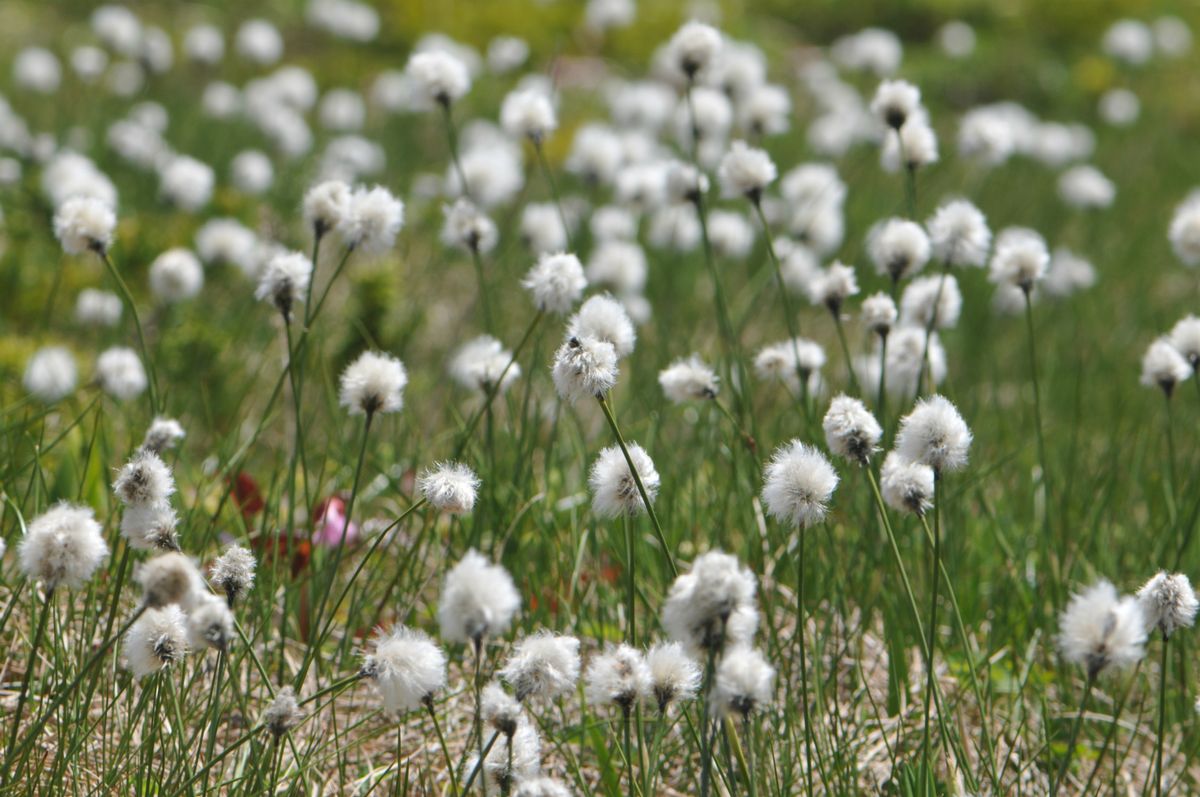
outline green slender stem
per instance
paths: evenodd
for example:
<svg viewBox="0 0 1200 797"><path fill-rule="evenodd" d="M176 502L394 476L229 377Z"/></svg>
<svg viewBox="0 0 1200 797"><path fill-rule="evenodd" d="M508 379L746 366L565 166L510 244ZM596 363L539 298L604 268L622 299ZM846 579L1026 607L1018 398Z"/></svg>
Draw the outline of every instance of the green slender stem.
<svg viewBox="0 0 1200 797"><path fill-rule="evenodd" d="M461 183L462 195L472 200L472 196L465 172L462 167L458 151L458 137L449 99L439 101L442 111L448 142L448 146L453 164Z"/></svg>
<svg viewBox="0 0 1200 797"><path fill-rule="evenodd" d="M712 724L710 713L711 694L715 672L717 649L715 645L710 645L707 654L704 678L702 686L703 696L700 719L701 725L701 762L700 793L699 797L708 797L710 792L712 756Z"/></svg>
<svg viewBox="0 0 1200 797"><path fill-rule="evenodd" d="M495 328L492 315L491 305L488 294L484 272L484 266L478 246L472 245L470 249L477 280L478 292L478 301L484 320L484 331L491 334Z"/></svg>
<svg viewBox="0 0 1200 797"><path fill-rule="evenodd" d="M141 351L143 363L147 376L148 389L152 415L157 415L160 411L155 371L153 365L146 342L141 321L131 293L127 285L116 268L107 250L103 249L95 249L98 255L116 284L128 311L133 319L138 343Z"/></svg>
<svg viewBox="0 0 1200 797"><path fill-rule="evenodd" d="M632 459L625 441L621 433L610 405L606 397L602 395L597 397L599 404L623 454L645 508L652 522L658 541L662 548L672 572L672 577L678 576L678 569L666 540L663 530L644 485L641 476Z"/></svg>
<svg viewBox="0 0 1200 797"><path fill-rule="evenodd" d="M304 305L304 326L307 327L311 320L311 308L313 289L316 277L319 259L320 246L326 231L319 226L314 229L314 239L311 257L312 270L310 274L306 290Z"/></svg>
<svg viewBox="0 0 1200 797"><path fill-rule="evenodd" d="M800 329L787 286L785 282L781 263L775 251L770 229L762 208L761 197L754 195L749 198L762 227L767 251L775 270L777 283L780 294L787 330L793 346L794 365L799 384L801 398L807 418L810 411L807 395L808 374L801 367L798 341Z"/></svg>
<svg viewBox="0 0 1200 797"><path fill-rule="evenodd" d="M211 760L214 753L220 717L220 706L218 701L227 653L223 648L218 653L216 669L210 692L210 702L208 714L210 715L209 728L205 752L205 761Z"/></svg>
<svg viewBox="0 0 1200 797"><path fill-rule="evenodd" d="M633 761L633 750L631 728L631 712L629 706L622 706L623 722L623 736L628 797L635 797L635 779Z"/></svg>
<svg viewBox="0 0 1200 797"><path fill-rule="evenodd" d="M751 713L747 712L743 717L743 726L745 741L744 747L746 751L747 761L746 775L749 797L757 797L757 775L754 757L755 753L755 747L754 728L751 717Z"/></svg>
<svg viewBox="0 0 1200 797"><path fill-rule="evenodd" d="M1168 657L1169 637L1164 633L1161 649L1158 703L1158 721L1155 750L1155 797L1162 797L1163 791L1163 756L1166 708L1166 687L1168 664Z"/></svg>
<svg viewBox="0 0 1200 797"><path fill-rule="evenodd" d="M636 592L634 536L633 525L627 512L621 515L624 535L626 561L626 573L627 577L626 588L628 635L628 643L633 647L637 648L636 607Z"/></svg>
<svg viewBox="0 0 1200 797"><path fill-rule="evenodd" d="M451 794L456 797L459 793L457 770L453 763L432 699L427 698L424 703L434 727L449 776L451 780Z"/></svg>
<svg viewBox="0 0 1200 797"><path fill-rule="evenodd" d="M573 251L571 231L559 193L556 182L550 169L545 157L542 140L535 136L532 141L539 167L547 183L561 223L568 251Z"/></svg>
<svg viewBox="0 0 1200 797"><path fill-rule="evenodd" d="M922 741L922 788L933 780L934 775L930 754L929 736L936 668L937 622L941 544L940 523L940 495L935 494L933 501L934 505L934 513L931 578L930 621L927 631L928 640L927 649L929 654L926 664L927 674L924 707L924 717Z"/></svg>
<svg viewBox="0 0 1200 797"><path fill-rule="evenodd" d="M878 386L877 413L882 431L882 439L886 440L887 421L886 404L887 346L889 334L883 331L880 335L880 356Z"/></svg>
<svg viewBox="0 0 1200 797"><path fill-rule="evenodd" d="M797 652L800 664L802 713L805 748L805 766L804 770L807 792L810 796L815 794L813 782L813 751L812 724L809 701L810 690L809 686L805 636L806 632L805 598L806 590L806 572L805 551L807 534L805 529L798 529L797 573Z"/></svg>
<svg viewBox="0 0 1200 797"><path fill-rule="evenodd" d="M861 396L863 392L860 386L853 364L839 309L830 308L833 318L839 341L843 354L851 387L854 393Z"/></svg>
<svg viewBox="0 0 1200 797"><path fill-rule="evenodd" d="M1046 494L1046 525L1049 530L1049 510L1052 500L1051 489L1044 437L1040 390L1036 357L1035 335L1032 311L1031 290L1023 290L1024 295L1028 350L1031 376L1033 386L1036 434L1039 462L1042 473L1042 481Z"/></svg>
<svg viewBox="0 0 1200 797"><path fill-rule="evenodd" d="M931 338L937 324L941 298L950 268L949 262L944 262L942 271L929 319L925 326L925 333L922 356L919 368L913 399L913 404L920 398L925 375L927 371ZM931 375L931 393L935 389Z"/></svg>
<svg viewBox="0 0 1200 797"><path fill-rule="evenodd" d="M483 735L482 700L481 696L482 688L482 670L483 640L481 635L475 637L473 641L474 653L474 666L473 681L474 703L473 729L477 749L479 753L479 766L483 768L487 752L484 748ZM482 794L486 797L487 793L486 777L480 780Z"/></svg>
<svg viewBox="0 0 1200 797"><path fill-rule="evenodd" d="M495 731L481 751L481 754L463 784L462 791L463 794L468 794L475 779L482 770L485 758L490 752L500 735L500 731Z"/></svg>
<svg viewBox="0 0 1200 797"><path fill-rule="evenodd" d="M1176 509L1177 491L1176 460L1173 430L1173 411L1171 394L1164 391L1165 399L1165 433L1167 452L1168 490L1169 488L1168 503L1172 510L1172 521L1177 520L1178 513ZM1176 522L1177 531L1181 531Z"/></svg>
<svg viewBox="0 0 1200 797"><path fill-rule="evenodd" d="M762 464L757 455L757 443L753 436L747 431L724 403L717 396L713 396L711 400L721 413L733 427L747 450L751 455L751 459L761 482L762 476Z"/></svg>
<svg viewBox="0 0 1200 797"><path fill-rule="evenodd" d="M54 588L49 586L46 591L34 637L28 655L8 743L6 749L6 760L11 757L17 738L30 686L36 666L37 657L51 611ZM0 780L6 783L10 774L7 768Z"/></svg>
<svg viewBox="0 0 1200 797"><path fill-rule="evenodd" d="M1095 676L1089 673L1080 707L1072 725L1064 758L1054 779L1049 793L1051 797L1056 797L1062 782L1067 772L1074 753L1075 746L1095 680Z"/></svg>

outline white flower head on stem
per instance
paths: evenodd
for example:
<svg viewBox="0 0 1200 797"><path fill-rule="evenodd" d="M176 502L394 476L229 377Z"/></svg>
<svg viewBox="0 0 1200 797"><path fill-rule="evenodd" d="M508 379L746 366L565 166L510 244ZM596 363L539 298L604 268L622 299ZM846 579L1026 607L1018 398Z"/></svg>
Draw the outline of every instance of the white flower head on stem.
<svg viewBox="0 0 1200 797"><path fill-rule="evenodd" d="M700 686L702 674L699 666L685 651L679 642L666 642L653 645L646 654L646 663L649 670L651 693L661 714L673 704L686 701L694 697Z"/></svg>
<svg viewBox="0 0 1200 797"><path fill-rule="evenodd" d="M380 695L385 712L402 715L419 708L446 685L446 657L441 648L426 634L418 630L398 626L388 633L378 633L373 640L373 651L365 656L360 672L373 683Z"/></svg>
<svg viewBox="0 0 1200 797"><path fill-rule="evenodd" d="M361 414L392 413L399 411L403 405L403 391L408 381L406 369L400 360L387 354L367 351L345 368L340 379L339 401L341 406L346 407L351 415Z"/></svg>
<svg viewBox="0 0 1200 797"><path fill-rule="evenodd" d="M540 145L548 135L556 129L558 124L553 104L545 91L537 87L513 90L505 98L502 104L500 117L502 128L515 138L528 138L536 145Z"/></svg>
<svg viewBox="0 0 1200 797"><path fill-rule="evenodd" d="M618 374L618 360L615 347L611 343L588 337L584 338L570 337L556 352L552 368L553 381L560 396L572 403L585 398L602 398L615 386Z"/></svg>
<svg viewBox="0 0 1200 797"><path fill-rule="evenodd" d="M811 385L813 375L818 373L826 361L825 352L817 342L804 338L797 338L778 342L766 346L755 355L754 365L757 376L765 381L776 381L783 384L794 394L799 394L801 387L801 379Z"/></svg>
<svg viewBox="0 0 1200 797"><path fill-rule="evenodd" d="M178 516L167 502L133 503L126 507L122 515L120 526L121 533L133 548L154 551L179 551L180 547L177 536Z"/></svg>
<svg viewBox="0 0 1200 797"><path fill-rule="evenodd" d="M163 302L171 303L178 302L195 297L203 287L204 279L202 265L194 253L187 249L176 247L162 253L150 264L149 281L152 293Z"/></svg>
<svg viewBox="0 0 1200 797"><path fill-rule="evenodd" d="M1141 384L1150 387L1159 386L1167 397L1171 396L1176 385L1192 376L1193 369L1189 362L1167 338L1159 338L1150 345L1142 359Z"/></svg>
<svg viewBox="0 0 1200 797"><path fill-rule="evenodd" d="M453 379L465 388L486 394L493 389L502 395L521 374L520 366L512 359L512 353L505 349L500 341L489 335L483 335L462 345L453 356L449 365L449 372Z"/></svg>
<svg viewBox="0 0 1200 797"><path fill-rule="evenodd" d="M371 254L381 254L391 249L404 222L404 204L388 190L379 185L369 189L361 188L355 190L350 196L347 214L342 220L338 228L347 246L355 250Z"/></svg>
<svg viewBox="0 0 1200 797"><path fill-rule="evenodd" d="M313 230L314 236L319 238L342 224L349 214L351 193L350 187L342 180L327 180L312 186L304 195L302 206L303 217L308 227Z"/></svg>
<svg viewBox="0 0 1200 797"><path fill-rule="evenodd" d="M227 603L214 595L205 594L190 611L187 622L190 648L201 649L206 646L219 650L226 650L235 634L235 627L233 614Z"/></svg>
<svg viewBox="0 0 1200 797"><path fill-rule="evenodd" d="M643 654L638 650L626 644L622 644L592 658L584 675L585 696L590 703L600 706L615 704L628 714L635 704L649 697L652 685L650 671Z"/></svg>
<svg viewBox="0 0 1200 797"><path fill-rule="evenodd" d="M470 74L466 65L457 56L442 50L433 50L414 54L409 60L405 72L415 87L427 100L447 106L466 94L470 87Z"/></svg>
<svg viewBox="0 0 1200 797"><path fill-rule="evenodd" d="M1171 343L1191 366L1194 373L1200 366L1200 318L1190 314L1173 325L1169 338Z"/></svg>
<svg viewBox="0 0 1200 797"><path fill-rule="evenodd" d="M522 286L531 294L536 308L540 311L562 315L568 313L580 298L588 284L580 260L572 253L543 253L522 281Z"/></svg>
<svg viewBox="0 0 1200 797"><path fill-rule="evenodd" d="M467 465L459 463L443 463L425 471L419 476L417 485L425 500L437 510L449 514L467 514L473 509L480 484L480 480Z"/></svg>
<svg viewBox="0 0 1200 797"><path fill-rule="evenodd" d="M187 436L183 426L175 419L159 416L152 421L145 435L141 448L160 455L164 451L174 448Z"/></svg>
<svg viewBox="0 0 1200 797"><path fill-rule="evenodd" d="M623 304L610 295L596 295L586 300L568 321L567 336L578 338L591 338L611 343L618 357L622 358L632 353L636 340L636 331Z"/></svg>
<svg viewBox="0 0 1200 797"><path fill-rule="evenodd" d="M734 142L720 163L718 176L726 193L731 196L745 196L754 203L758 203L765 188L777 178L776 167L768 154L763 150L748 146L744 141L739 140Z"/></svg>
<svg viewBox="0 0 1200 797"><path fill-rule="evenodd" d="M188 643L187 618L183 610L176 604L146 610L133 624L126 633L124 644L124 655L128 669L140 680L182 660L189 651Z"/></svg>
<svg viewBox="0 0 1200 797"><path fill-rule="evenodd" d="M870 105L871 112L882 122L893 130L899 131L910 116L921 109L920 89L905 80L884 80L878 87Z"/></svg>
<svg viewBox="0 0 1200 797"><path fill-rule="evenodd" d="M115 213L109 205L99 199L88 196L76 196L68 199L59 206L53 219L54 233L67 254L78 254L89 251L105 254L112 242L116 221Z"/></svg>
<svg viewBox="0 0 1200 797"><path fill-rule="evenodd" d="M951 274L941 274L915 278L905 288L901 296L900 313L900 325L905 326L914 326L924 329L931 327L935 329L943 329L955 327L961 314L963 299L956 277Z"/></svg>
<svg viewBox="0 0 1200 797"><path fill-rule="evenodd" d="M1120 597L1111 583L1102 580L1080 593L1074 595L1060 617L1059 647L1066 660L1086 667L1089 679L1094 678L1111 665L1120 669L1131 666L1142 658L1147 635L1146 620L1139 602L1134 597Z"/></svg>
<svg viewBox="0 0 1200 797"><path fill-rule="evenodd" d="M739 646L725 652L718 666L712 696L712 711L715 716L722 717L735 713L745 717L771 702L774 689L775 670L766 660L761 652L748 646Z"/></svg>
<svg viewBox="0 0 1200 797"><path fill-rule="evenodd" d="M466 197L461 197L452 204L443 206L445 221L441 236L442 241L448 245L461 247L470 252L486 253L491 251L498 242L498 231L495 223Z"/></svg>
<svg viewBox="0 0 1200 797"><path fill-rule="evenodd" d="M262 714L261 724L267 728L275 739L279 739L291 729L299 724L302 720L304 715L299 706L294 689L290 686L284 686L277 694Z"/></svg>
<svg viewBox="0 0 1200 797"><path fill-rule="evenodd" d="M438 609L438 618L442 637L447 643L481 642L486 638L495 637L507 631L520 605L520 599L510 574L502 566L491 563L472 548L453 569L449 571L444 582Z"/></svg>
<svg viewBox="0 0 1200 797"><path fill-rule="evenodd" d="M1140 602L1147 626L1151 628L1158 628L1165 638L1171 636L1177 629L1194 625L1200 604L1188 577L1181 573L1172 574L1162 571L1153 576L1137 593L1137 598Z"/></svg>
<svg viewBox="0 0 1200 797"><path fill-rule="evenodd" d="M911 412L901 419L895 442L895 450L908 461L922 463L932 468L936 474L962 469L967 464L972 435L966 423L954 405L946 398L935 394L919 401Z"/></svg>
<svg viewBox="0 0 1200 797"><path fill-rule="evenodd" d="M51 346L37 350L28 362L23 375L23 386L31 395L48 404L52 404L71 394L75 389L77 382L77 371L74 358L67 348L59 346Z"/></svg>
<svg viewBox="0 0 1200 797"><path fill-rule="evenodd" d="M762 498L768 513L778 521L803 530L824 520L828 510L828 503L839 481L838 476L824 455L818 449L794 439L788 444L777 449L764 471L764 483Z"/></svg>
<svg viewBox="0 0 1200 797"><path fill-rule="evenodd" d="M18 547L20 568L28 578L41 581L47 591L63 586L69 589L78 589L86 583L109 553L100 526L89 507L59 503L31 521Z"/></svg>
<svg viewBox="0 0 1200 797"><path fill-rule="evenodd" d="M861 400L841 394L833 399L823 420L823 428L828 446L831 452L855 464L866 466L872 456L880 450L878 445L882 437L882 428L874 416Z"/></svg>
<svg viewBox="0 0 1200 797"><path fill-rule="evenodd" d="M918 272L926 265L930 256L930 240L921 226L909 220L893 218L882 222L874 227L868 235L868 250L879 274L890 277L894 281Z"/></svg>
<svg viewBox="0 0 1200 797"><path fill-rule="evenodd" d="M866 298L863 302L861 308L861 316L863 324L870 330L880 337L886 337L897 321L898 313L895 303L889 295L881 291Z"/></svg>
<svg viewBox="0 0 1200 797"><path fill-rule="evenodd" d="M519 702L513 697L497 682L493 682L484 687L481 693L481 713L485 722L506 737L510 737L516 732L523 710Z"/></svg>
<svg viewBox="0 0 1200 797"><path fill-rule="evenodd" d="M113 485L114 493L126 506L140 504L160 504L166 502L175 490L175 483L171 471L158 454L152 451L141 449L119 471Z"/></svg>
<svg viewBox="0 0 1200 797"><path fill-rule="evenodd" d="M753 605L756 588L755 576L747 569L742 567L736 557L719 551L711 551L696 558L690 571L676 577L662 609L662 623L671 638L696 653L718 652L728 646L750 641L757 626L757 612Z"/></svg>
<svg viewBox="0 0 1200 797"><path fill-rule="evenodd" d="M252 553L242 546L234 545L228 548L214 561L210 573L211 582L226 594L227 602L232 606L240 598L247 594L254 584L257 563Z"/></svg>
<svg viewBox="0 0 1200 797"><path fill-rule="evenodd" d="M699 355L694 354L689 358L676 360L668 367L659 373L658 381L666 397L674 403L678 404L716 398L719 387L719 379L715 371L700 359Z"/></svg>
<svg viewBox="0 0 1200 797"><path fill-rule="evenodd" d="M923 516L933 505L932 501L935 494L936 482L933 469L927 465L917 462L908 461L893 450L885 458L881 469L880 488L884 501L895 510Z"/></svg>
<svg viewBox="0 0 1200 797"><path fill-rule="evenodd" d="M1200 194L1193 193L1177 207L1172 217L1168 232L1168 238L1176 255L1185 266L1194 267L1200 264Z"/></svg>
<svg viewBox="0 0 1200 797"><path fill-rule="evenodd" d="M126 347L117 346L105 350L98 356L95 367L97 380L104 391L119 400L126 401L134 398L144 392L148 386L148 379L142 363L136 352Z"/></svg>
<svg viewBox="0 0 1200 797"><path fill-rule="evenodd" d="M203 596L208 594L201 575L192 559L180 552L167 552L154 557L143 563L135 573L135 579L143 588L143 603L152 608L160 608L169 604L178 604L185 607L191 607Z"/></svg>
<svg viewBox="0 0 1200 797"><path fill-rule="evenodd" d="M549 701L574 691L580 672L579 640L573 636L557 635L543 631L526 637L516 643L499 674L514 690L516 699L522 703L531 698Z"/></svg>
<svg viewBox="0 0 1200 797"><path fill-rule="evenodd" d="M968 266L981 267L985 266L991 241L991 233L984 215L975 205L965 199L955 199L939 207L926 223L934 258L951 266L962 267Z"/></svg>
<svg viewBox="0 0 1200 797"><path fill-rule="evenodd" d="M590 471L589 482L593 494L592 509L597 516L604 518L614 518L624 514L633 515L647 511L636 482L620 446L611 446L601 451ZM628 451L651 503L655 500L660 484L660 478L652 460L645 450L637 443L628 443Z"/></svg>
<svg viewBox="0 0 1200 797"><path fill-rule="evenodd" d="M537 730L527 716L522 715L515 733L503 743L494 744L485 757L481 772L487 794L511 794L522 785L537 778L541 767L541 743ZM477 767L478 758L474 757L468 764L465 771L471 771Z"/></svg>
<svg viewBox="0 0 1200 797"><path fill-rule="evenodd" d="M308 257L298 252L284 252L272 255L262 272L255 294L255 299L272 303L289 323L294 305L304 301L312 274L314 265Z"/></svg>
<svg viewBox="0 0 1200 797"><path fill-rule="evenodd" d="M710 66L716 60L722 49L722 34L711 26L697 21L691 20L684 24L672 37L667 46L667 50L671 63L690 81L694 81L699 74Z"/></svg>
<svg viewBox="0 0 1200 797"><path fill-rule="evenodd" d="M899 171L902 167L911 172L937 162L939 158L938 143L937 137L924 112L911 114L895 135L887 135L881 153L881 164L885 171L894 172Z"/></svg>
<svg viewBox="0 0 1200 797"><path fill-rule="evenodd" d="M835 260L829 267L815 275L807 287L810 300L814 305L823 305L835 314L839 313L842 306L846 299L860 292L854 268Z"/></svg>
<svg viewBox="0 0 1200 797"><path fill-rule="evenodd" d="M1035 284L1044 277L1048 269L1050 257L1044 240L1040 234L1028 228L1006 228L997 238L995 250L989 266L989 278L993 283L1013 285L1019 288L1027 294L1031 292Z"/></svg>

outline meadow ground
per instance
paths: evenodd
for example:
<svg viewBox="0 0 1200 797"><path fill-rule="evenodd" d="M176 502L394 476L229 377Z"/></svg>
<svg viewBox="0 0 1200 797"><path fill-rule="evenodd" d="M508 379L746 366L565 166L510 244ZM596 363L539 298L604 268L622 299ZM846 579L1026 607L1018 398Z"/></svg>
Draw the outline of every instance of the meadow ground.
<svg viewBox="0 0 1200 797"><path fill-rule="evenodd" d="M0 794L1030 794L1191 794L1200 790L1194 595L1185 578L1199 563L1200 322L1185 322L1200 297L1200 208L1192 147L1200 130L1195 11L1188 3L893 3L447 2L313 3L211 6L6 3L0 13L0 540ZM890 295L901 308L886 337L870 326L886 317Z"/></svg>

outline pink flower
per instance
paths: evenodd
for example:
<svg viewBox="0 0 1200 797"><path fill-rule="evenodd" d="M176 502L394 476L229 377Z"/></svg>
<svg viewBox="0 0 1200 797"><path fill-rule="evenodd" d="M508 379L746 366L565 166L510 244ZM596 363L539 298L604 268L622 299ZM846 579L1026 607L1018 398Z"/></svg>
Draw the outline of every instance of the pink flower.
<svg viewBox="0 0 1200 797"><path fill-rule="evenodd" d="M353 522L347 524L345 499L336 495L319 503L314 511L314 527L312 538L314 544L322 546L333 546L344 543L351 544L358 539L360 531L359 526Z"/></svg>

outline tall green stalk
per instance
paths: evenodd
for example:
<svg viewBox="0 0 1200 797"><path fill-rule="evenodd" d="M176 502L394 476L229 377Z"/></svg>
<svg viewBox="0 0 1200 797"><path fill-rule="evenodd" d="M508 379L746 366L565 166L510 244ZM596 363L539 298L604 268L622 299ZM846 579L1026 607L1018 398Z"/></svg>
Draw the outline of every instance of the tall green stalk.
<svg viewBox="0 0 1200 797"><path fill-rule="evenodd" d="M1062 762L1052 782L1050 793L1050 797L1057 797L1063 779L1067 772L1074 753L1075 746L1095 680L1095 675L1089 672L1079 710L1072 724L1065 754Z"/></svg>

